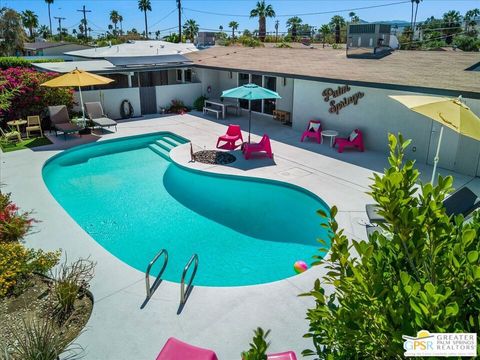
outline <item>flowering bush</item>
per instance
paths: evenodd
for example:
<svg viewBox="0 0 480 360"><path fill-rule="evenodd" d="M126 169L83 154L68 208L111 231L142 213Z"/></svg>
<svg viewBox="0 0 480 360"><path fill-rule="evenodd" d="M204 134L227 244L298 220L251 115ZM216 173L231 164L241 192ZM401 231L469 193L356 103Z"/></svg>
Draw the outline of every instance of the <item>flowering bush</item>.
<svg viewBox="0 0 480 360"><path fill-rule="evenodd" d="M14 119L23 118L29 115L41 114L46 110L47 106L58 105L66 105L69 110L73 105L73 89L69 88L52 88L39 86L43 83L59 75L58 74L49 72L39 72L30 68L16 67L0 70L0 92L16 89L9 108L0 112L0 116L4 116L7 120Z"/></svg>
<svg viewBox="0 0 480 360"><path fill-rule="evenodd" d="M30 229L34 219L30 218L30 212L20 212L18 207L10 199L10 193L5 194L0 192L0 242L16 242L24 237Z"/></svg>
<svg viewBox="0 0 480 360"><path fill-rule="evenodd" d="M8 295L19 282L27 278L35 272L44 274L48 272L51 268L57 264L60 256L60 252L47 252L40 250L28 249L21 244L13 242L9 243L0 243L0 297Z"/></svg>
<svg viewBox="0 0 480 360"><path fill-rule="evenodd" d="M184 114L189 111L188 110L187 108L184 104L183 101L173 99L175 100L172 100L169 109L168 107L168 111L169 113Z"/></svg>

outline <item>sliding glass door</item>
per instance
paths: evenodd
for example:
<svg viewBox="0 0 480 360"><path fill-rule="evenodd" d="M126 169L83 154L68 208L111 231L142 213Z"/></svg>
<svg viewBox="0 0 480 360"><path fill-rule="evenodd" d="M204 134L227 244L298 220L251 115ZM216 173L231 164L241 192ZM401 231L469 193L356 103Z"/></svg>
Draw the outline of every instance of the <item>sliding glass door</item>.
<svg viewBox="0 0 480 360"><path fill-rule="evenodd" d="M276 106L276 100L274 99L264 99L263 113L271 115L273 115L273 110L275 110ZM270 90L276 91L276 77L274 77L264 76L264 87Z"/></svg>
<svg viewBox="0 0 480 360"><path fill-rule="evenodd" d="M244 85L248 83L252 83L266 88L270 90L276 91L276 77L266 76L256 74L240 73L238 75L238 86ZM264 113L269 115L273 115L273 111L276 107L276 99L267 99L265 100L257 100L251 101L251 109L253 112ZM249 109L249 105L247 100L239 100L240 107L244 109Z"/></svg>

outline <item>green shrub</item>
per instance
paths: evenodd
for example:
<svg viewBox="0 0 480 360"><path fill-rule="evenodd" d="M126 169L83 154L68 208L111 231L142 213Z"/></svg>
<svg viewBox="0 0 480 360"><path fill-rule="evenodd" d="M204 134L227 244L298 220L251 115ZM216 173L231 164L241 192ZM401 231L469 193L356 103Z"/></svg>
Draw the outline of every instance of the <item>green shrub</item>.
<svg viewBox="0 0 480 360"><path fill-rule="evenodd" d="M242 352L241 356L242 360L267 360L267 355L266 353L270 343L266 340L270 332L270 330L265 331L260 327L254 330L254 335L252 343L249 344L250 348L248 351Z"/></svg>
<svg viewBox="0 0 480 360"><path fill-rule="evenodd" d="M457 47L463 51L474 52L478 52L480 49L480 39L476 37L461 35L463 36L456 36L453 41L453 45Z"/></svg>
<svg viewBox="0 0 480 360"><path fill-rule="evenodd" d="M430 184L417 184L419 174L412 161L404 161L404 152L410 142L389 134L390 153L389 160L390 166L381 177L375 173L370 194L379 206L379 214L385 217L386 223L366 241L349 240L335 220L336 208L332 208L329 226L333 233L330 252L324 263L328 272L320 280L316 280L313 291L302 295L314 297L316 307L308 310L309 332L305 335L313 340L314 350L305 350L303 355L316 355L321 359L345 359L358 358L381 359L402 359L404 353L402 335L415 336L419 330L425 329L431 332L457 332L480 333L480 235L480 215L476 214L471 221L465 222L461 215L451 219L447 216L442 202L447 194L451 192L453 179L439 177L437 187ZM322 262L319 255L317 264Z"/></svg>
<svg viewBox="0 0 480 360"><path fill-rule="evenodd" d="M22 244L14 242L6 243L0 242L0 297L6 296L12 292L17 285L23 281L27 281L30 276L34 273L40 273L45 274L53 267L57 264L60 254L59 252L46 252L42 250L27 249Z"/></svg>
<svg viewBox="0 0 480 360"><path fill-rule="evenodd" d="M79 295L89 287L89 283L93 277L94 271L95 263L88 259L80 259L69 265L66 259L56 270L54 277L55 281L53 287L54 292L57 303L57 309L60 316L63 317L68 316L74 308L75 302Z"/></svg>
<svg viewBox="0 0 480 360"><path fill-rule="evenodd" d="M288 43L284 42L281 43L275 46L278 48L291 48L291 47Z"/></svg>
<svg viewBox="0 0 480 360"><path fill-rule="evenodd" d="M198 111L202 111L205 103L203 102L208 99L207 97L202 95L195 100L193 105L194 109Z"/></svg>
<svg viewBox="0 0 480 360"><path fill-rule="evenodd" d="M32 67L32 63L36 63L57 62L62 62L65 60L57 58L27 59L19 57L0 57L0 69L7 69L13 67Z"/></svg>
<svg viewBox="0 0 480 360"><path fill-rule="evenodd" d="M27 212L20 212L18 207L10 200L11 194L9 193L4 193L0 192L0 242L16 242L22 239L29 231L34 220L30 217L31 213Z"/></svg>
<svg viewBox="0 0 480 360"><path fill-rule="evenodd" d="M254 38L247 36L243 36L243 35L239 38L239 42L244 46L249 47L262 47L263 45L260 41Z"/></svg>

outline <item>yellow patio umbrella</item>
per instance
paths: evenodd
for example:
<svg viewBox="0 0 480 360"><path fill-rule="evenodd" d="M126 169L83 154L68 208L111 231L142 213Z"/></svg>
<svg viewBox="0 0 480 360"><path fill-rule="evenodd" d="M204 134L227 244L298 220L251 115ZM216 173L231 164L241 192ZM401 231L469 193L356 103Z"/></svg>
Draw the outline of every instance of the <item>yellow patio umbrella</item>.
<svg viewBox="0 0 480 360"><path fill-rule="evenodd" d="M433 184L435 177L436 170L439 159L439 154L443 133L444 125L458 133L480 141L480 118L470 110L470 108L463 102L461 97L455 98L451 98L428 96L414 96L406 95L404 96L389 96L393 99L401 103L411 110L428 117L441 124L441 128L435 157L434 160L434 165L431 182Z"/></svg>
<svg viewBox="0 0 480 360"><path fill-rule="evenodd" d="M41 86L54 87L78 87L83 119L85 122L85 116L83 100L82 94L81 87L85 86L102 85L110 83L114 81L114 80L98 75L81 70L77 68L76 69L68 73L61 75L46 82L41 84Z"/></svg>

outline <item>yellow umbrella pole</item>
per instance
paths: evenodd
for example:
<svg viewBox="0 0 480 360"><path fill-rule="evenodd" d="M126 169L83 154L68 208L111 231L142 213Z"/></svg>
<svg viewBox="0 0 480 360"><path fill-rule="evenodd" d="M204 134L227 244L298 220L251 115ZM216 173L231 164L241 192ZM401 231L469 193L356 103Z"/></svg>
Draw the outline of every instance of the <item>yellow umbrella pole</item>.
<svg viewBox="0 0 480 360"><path fill-rule="evenodd" d="M442 126L441 126L439 138L436 151L436 154L434 158L434 163L431 181L432 186L434 183L437 166L437 165L439 161L439 153L441 145L444 127Z"/></svg>
<svg viewBox="0 0 480 360"><path fill-rule="evenodd" d="M79 94L81 107L82 113L83 123L87 122L86 121L85 117L85 113L83 100L81 88L79 85Z"/></svg>

